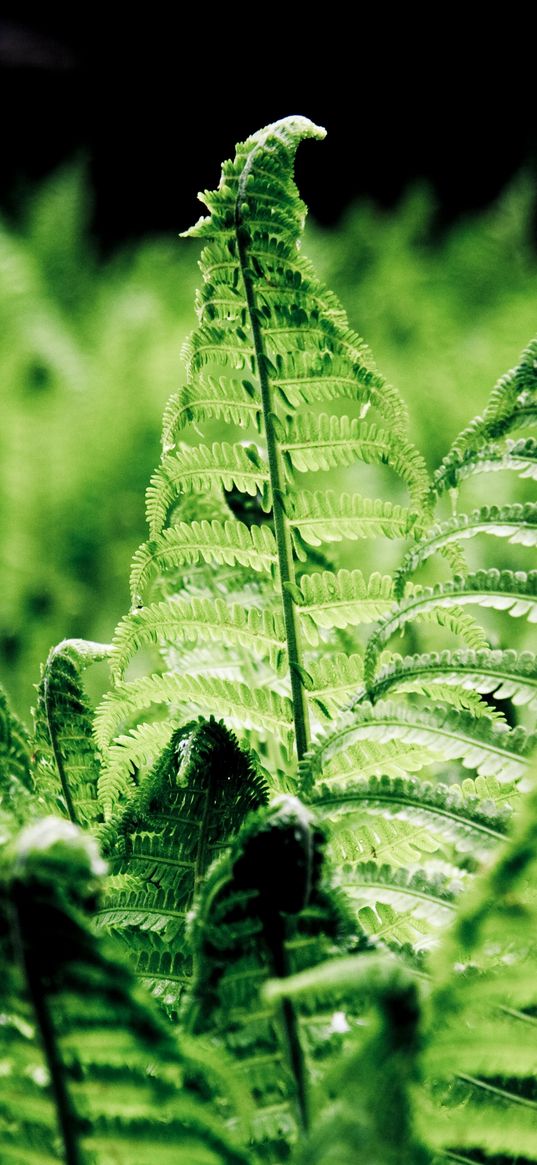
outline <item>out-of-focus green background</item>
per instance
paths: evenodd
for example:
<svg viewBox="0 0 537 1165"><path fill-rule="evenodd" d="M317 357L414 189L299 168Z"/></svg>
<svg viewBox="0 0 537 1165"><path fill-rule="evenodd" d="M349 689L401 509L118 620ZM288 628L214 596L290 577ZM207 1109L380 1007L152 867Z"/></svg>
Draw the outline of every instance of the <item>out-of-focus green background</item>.
<svg viewBox="0 0 537 1165"><path fill-rule="evenodd" d="M88 185L83 167L70 168L49 179L22 207L17 222L0 221L0 528L2 599L0 606L0 676L20 713L28 719L40 666L51 645L67 635L107 640L129 603L128 572L132 553L145 536L144 489L159 456L160 420L164 402L181 381L180 343L193 326L198 246L172 237L138 242L105 261L96 258L89 233ZM530 208L535 192L522 174L491 210L462 220L441 236L432 228L435 209L427 189L414 189L396 211L382 212L364 204L349 212L337 230L321 231L310 222L304 247L329 285L340 295L353 326L368 340L381 370L401 389L410 409L411 432L431 466L438 462L457 430L483 407L494 380L516 361L519 351L537 331L537 260L531 243ZM488 480L481 500L491 500Z"/></svg>

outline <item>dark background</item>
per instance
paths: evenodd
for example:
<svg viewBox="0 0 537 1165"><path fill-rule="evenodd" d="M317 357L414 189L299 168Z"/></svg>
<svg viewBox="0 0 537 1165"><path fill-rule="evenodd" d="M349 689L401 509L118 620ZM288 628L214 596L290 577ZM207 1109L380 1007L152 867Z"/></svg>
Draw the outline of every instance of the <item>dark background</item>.
<svg viewBox="0 0 537 1165"><path fill-rule="evenodd" d="M88 158L95 195L94 232L105 251L123 240L153 232L175 232L189 225L199 213L192 191L217 184L220 161L231 153L234 142L286 113L302 113L326 126L328 133L320 165L318 147L304 146L297 161L300 189L314 216L323 224L336 223L344 208L359 196L371 196L383 207L393 206L410 182L425 178L432 184L438 198L438 230L465 212L487 205L521 166L537 171L535 77L531 30L504 17L494 41L483 27L472 38L462 24L463 14L437 4L414 27L385 8L374 23L363 24L361 9L355 9L351 26L339 8L326 8L324 21L304 13L295 30L289 26L289 10L229 7L218 16L202 7L189 17L179 13L180 25L147 6L135 17L127 7L121 26L112 24L113 7L59 14L49 5L40 16L19 6L4 6L0 22L0 56L3 118L0 202L13 215L30 184L75 155ZM247 30L253 14L264 19L267 32Z"/></svg>

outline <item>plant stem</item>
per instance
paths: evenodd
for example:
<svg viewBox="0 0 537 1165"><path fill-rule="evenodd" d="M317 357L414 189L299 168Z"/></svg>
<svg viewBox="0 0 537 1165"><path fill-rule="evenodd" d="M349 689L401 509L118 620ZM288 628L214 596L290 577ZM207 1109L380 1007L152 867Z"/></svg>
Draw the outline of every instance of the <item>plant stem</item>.
<svg viewBox="0 0 537 1165"><path fill-rule="evenodd" d="M300 1123L303 1132L308 1133L310 1123L306 1068L295 1006L289 997L283 996L280 1001L280 1011L291 1071L295 1081L297 1106ZM291 973L286 945L285 920L281 913L275 911L265 922L265 936L270 954L273 976L282 979L287 979Z"/></svg>
<svg viewBox="0 0 537 1165"><path fill-rule="evenodd" d="M56 764L61 784L67 810L70 819L74 824L78 824L76 813L66 773L64 767L62 755L58 743L53 719L50 714L49 707L49 692L50 682L46 670L43 681L43 700L46 719L53 754Z"/></svg>
<svg viewBox="0 0 537 1165"><path fill-rule="evenodd" d="M244 195L244 187L250 168L247 163L242 175L236 204L235 223L240 266L245 290L260 384L271 486L275 535L277 546L281 595L287 644L297 756L299 762L309 747L309 717L301 674L300 638L295 606L287 584L294 583L294 565L291 538L285 507L286 491L283 464L276 428L277 418L274 409L268 363L256 305L254 282L248 260L249 236L242 224L241 207Z"/></svg>
<svg viewBox="0 0 537 1165"><path fill-rule="evenodd" d="M66 1165L83 1165L76 1128L77 1120L73 1109L66 1082L66 1072L59 1049L55 1030L39 973L34 970L32 964L33 960L28 955L20 926L20 931L23 943L25 968L29 992L32 1002L49 1072L56 1108L57 1121L63 1144Z"/></svg>

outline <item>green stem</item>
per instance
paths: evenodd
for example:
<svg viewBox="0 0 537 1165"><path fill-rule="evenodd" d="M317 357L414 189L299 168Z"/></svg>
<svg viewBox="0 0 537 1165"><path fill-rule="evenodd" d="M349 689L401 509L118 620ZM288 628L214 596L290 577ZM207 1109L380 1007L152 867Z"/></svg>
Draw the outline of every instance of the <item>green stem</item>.
<svg viewBox="0 0 537 1165"><path fill-rule="evenodd" d="M40 976L33 968L31 955L28 953L23 938L24 961L29 992L32 1002L50 1076L52 1091L54 1096L58 1126L63 1143L66 1165L83 1165L77 1132L77 1120L66 1084L66 1070L62 1060L52 1019ZM22 927L18 927L22 938Z"/></svg>
<svg viewBox="0 0 537 1165"><path fill-rule="evenodd" d="M73 823L78 824L74 803L72 798L67 776L64 767L63 760L57 739L53 718L50 713L49 708L49 690L50 682L48 676L45 671L43 682L43 700L46 719L53 754L60 780L67 810L70 819Z"/></svg>
<svg viewBox="0 0 537 1165"><path fill-rule="evenodd" d="M236 205L235 222L239 259L249 314L259 378L264 419L273 507L274 529L277 547L281 595L287 644L297 756L299 761L309 748L309 717L301 674L300 639L295 606L288 584L294 584L294 565L291 538L285 507L286 490L283 463L276 428L278 421L274 408L266 353L256 305L254 282L248 260L249 234L242 225L241 212L245 185L251 165L251 160L242 173Z"/></svg>
<svg viewBox="0 0 537 1165"><path fill-rule="evenodd" d="M290 1068L295 1081L298 1116L303 1133L307 1133L310 1127L310 1121L306 1066L300 1037L298 1021L294 1003L288 996L282 996L280 1003L280 1012ZM271 970L276 978L287 980L291 972L286 944L285 921L281 913L275 911L265 922L264 926L266 939L272 965Z"/></svg>

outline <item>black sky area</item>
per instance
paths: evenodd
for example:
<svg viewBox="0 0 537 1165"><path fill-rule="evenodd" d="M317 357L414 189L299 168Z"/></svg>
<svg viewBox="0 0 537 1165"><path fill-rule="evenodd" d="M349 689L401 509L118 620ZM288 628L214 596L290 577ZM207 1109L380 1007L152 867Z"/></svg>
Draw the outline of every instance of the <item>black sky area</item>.
<svg viewBox="0 0 537 1165"><path fill-rule="evenodd" d="M422 24L413 31L403 19L396 28L388 9L379 15L375 30L355 32L346 25L330 32L303 17L307 32L279 31L276 17L265 39L258 33L239 39L223 17L217 26L209 8L193 13L187 27L129 12L121 26L112 27L105 17L79 11L55 16L48 6L40 15L28 16L20 4L0 17L0 59L3 119L0 204L13 216L33 183L73 157L87 158L94 192L94 233L105 251L126 240L151 233L175 233L191 224L200 213L195 191L218 184L221 160L233 152L234 143L263 125L289 113L303 113L326 127L329 135L322 145L307 143L298 154L298 184L313 216L323 224L335 224L350 203L365 196L389 209L414 182L426 179L437 195L439 229L460 216L489 204L522 167L537 175L536 101L530 35L506 25L491 48L480 33L471 43L446 8L435 7L435 28ZM334 19L342 20L342 10L333 9Z"/></svg>

